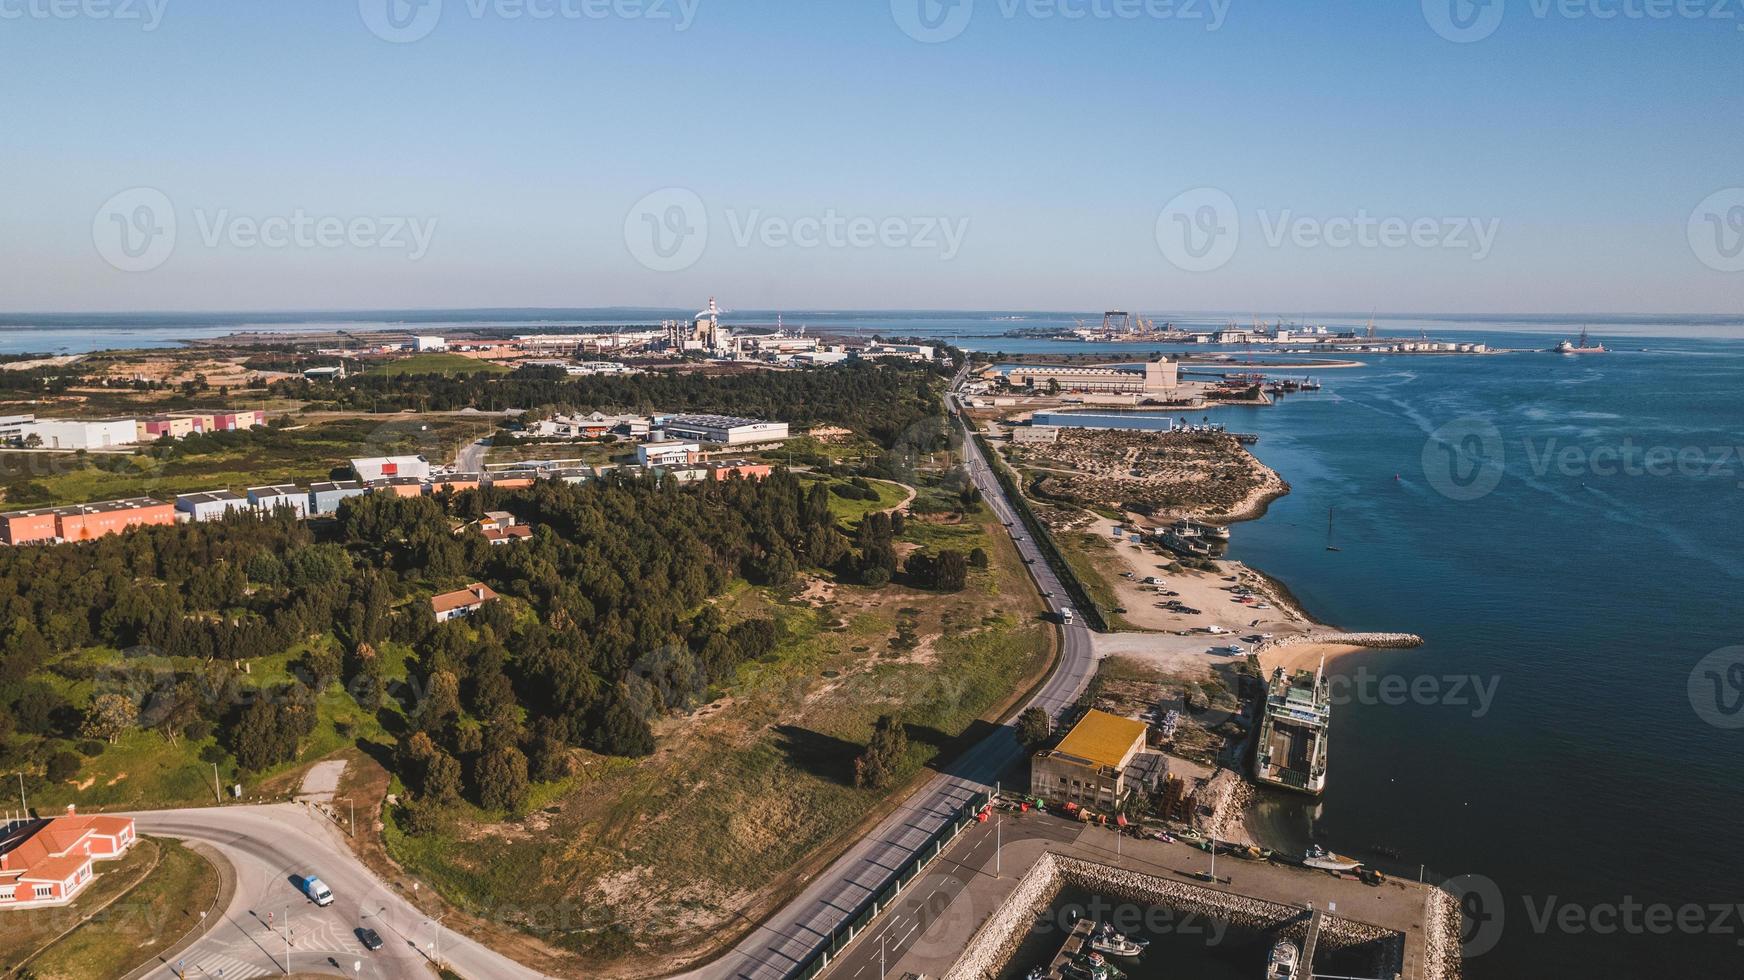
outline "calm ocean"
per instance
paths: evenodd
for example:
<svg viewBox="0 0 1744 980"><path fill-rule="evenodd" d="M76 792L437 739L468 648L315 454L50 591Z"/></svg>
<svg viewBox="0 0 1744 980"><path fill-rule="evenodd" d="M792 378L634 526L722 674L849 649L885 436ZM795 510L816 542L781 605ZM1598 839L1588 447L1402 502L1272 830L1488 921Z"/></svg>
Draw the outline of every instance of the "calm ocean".
<svg viewBox="0 0 1744 980"><path fill-rule="evenodd" d="M1590 358L1534 354L1369 358L1367 367L1319 372L1323 392L1290 396L1273 408L1223 410L1230 427L1261 434L1256 453L1294 486L1261 520L1237 527L1231 554L1284 580L1317 618L1349 629L1410 631L1427 637L1424 649L1351 659L1338 666L1344 698L1335 710L1329 789L1318 807L1280 800L1265 807L1264 823L1293 841L1313 837L1403 876L1462 877L1475 918L1469 977L1737 976L1744 954L1744 859L1727 838L1744 807L1744 638L1744 460L1744 349L1728 341L1744 328L1739 318L1382 319L1382 333L1444 335L1511 347L1548 347L1588 323L1615 352ZM253 316L228 318L0 318L0 353L161 344L267 321ZM1108 349L997 336L1007 330L1071 324L1069 314L785 314L788 326L940 337L982 351ZM673 310L402 314L381 319L433 328L460 323L655 322ZM1224 323L1224 316L1170 316L1177 323ZM318 319L371 326L365 314ZM774 314L746 314L739 322L773 323ZM1367 316L1326 319L1352 328Z"/></svg>

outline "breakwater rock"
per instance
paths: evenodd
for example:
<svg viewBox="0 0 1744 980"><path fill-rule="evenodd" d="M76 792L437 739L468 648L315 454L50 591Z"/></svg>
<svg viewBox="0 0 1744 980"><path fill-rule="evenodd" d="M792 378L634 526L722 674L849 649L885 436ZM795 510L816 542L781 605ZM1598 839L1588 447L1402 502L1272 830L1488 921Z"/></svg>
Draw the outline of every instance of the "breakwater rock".
<svg viewBox="0 0 1744 980"><path fill-rule="evenodd" d="M1266 648L1275 648L1305 645L1332 645L1382 649L1409 649L1422 646L1425 642L1420 635L1401 633L1355 633L1328 631L1317 631L1303 634L1282 637L1268 642Z"/></svg>

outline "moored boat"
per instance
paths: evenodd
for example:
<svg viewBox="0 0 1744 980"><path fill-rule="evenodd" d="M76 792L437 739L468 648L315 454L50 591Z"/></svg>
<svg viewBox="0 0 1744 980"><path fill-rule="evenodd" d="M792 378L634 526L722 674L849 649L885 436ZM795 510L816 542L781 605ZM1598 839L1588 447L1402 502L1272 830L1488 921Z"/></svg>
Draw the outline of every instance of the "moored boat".
<svg viewBox="0 0 1744 980"><path fill-rule="evenodd" d="M1361 867L1361 861L1331 852L1319 845L1314 845L1306 852L1303 862L1305 866L1322 870L1338 872L1349 872Z"/></svg>
<svg viewBox="0 0 1744 980"><path fill-rule="evenodd" d="M1294 942L1283 940L1275 945L1270 955L1266 975L1267 980L1297 980L1300 974L1300 951Z"/></svg>

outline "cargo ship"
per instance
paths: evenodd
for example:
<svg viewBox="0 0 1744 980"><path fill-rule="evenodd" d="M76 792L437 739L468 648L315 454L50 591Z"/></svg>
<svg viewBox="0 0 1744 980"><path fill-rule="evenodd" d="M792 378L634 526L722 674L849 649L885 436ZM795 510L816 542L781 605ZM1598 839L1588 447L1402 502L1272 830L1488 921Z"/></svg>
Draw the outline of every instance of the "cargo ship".
<svg viewBox="0 0 1744 980"><path fill-rule="evenodd" d="M1590 339L1587 329L1584 327L1577 342L1563 341L1555 348L1556 352L1562 354L1586 354L1607 353L1607 349L1602 343L1594 344Z"/></svg>
<svg viewBox="0 0 1744 980"><path fill-rule="evenodd" d="M1269 683L1259 731L1254 766L1255 778L1262 783L1317 796L1323 792L1326 780L1331 695L1323 664L1317 672L1298 671L1293 675L1278 667Z"/></svg>

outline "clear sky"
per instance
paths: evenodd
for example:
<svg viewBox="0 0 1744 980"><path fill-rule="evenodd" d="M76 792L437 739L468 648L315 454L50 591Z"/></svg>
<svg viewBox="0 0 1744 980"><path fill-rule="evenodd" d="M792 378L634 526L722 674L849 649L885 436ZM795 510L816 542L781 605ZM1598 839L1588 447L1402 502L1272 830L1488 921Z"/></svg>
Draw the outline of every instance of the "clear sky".
<svg viewBox="0 0 1744 980"><path fill-rule="evenodd" d="M15 311L338 309L646 305L697 307L713 294L735 308L1198 309L1280 314L1337 309L1457 312L1744 312L1744 4L1731 0L1495 0L1480 8L1461 0L954 0L421 0L0 0L0 309ZM1364 217L1399 221L1356 233Z"/></svg>

